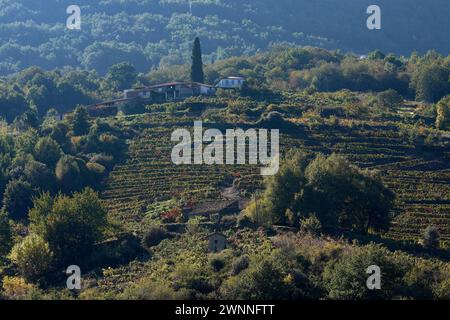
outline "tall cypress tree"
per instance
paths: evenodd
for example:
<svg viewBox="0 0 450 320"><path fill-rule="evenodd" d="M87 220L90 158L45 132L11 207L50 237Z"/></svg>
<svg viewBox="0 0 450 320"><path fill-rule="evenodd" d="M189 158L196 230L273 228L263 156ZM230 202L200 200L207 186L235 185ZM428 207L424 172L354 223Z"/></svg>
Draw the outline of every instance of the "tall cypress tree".
<svg viewBox="0 0 450 320"><path fill-rule="evenodd" d="M201 48L200 41L198 37L196 37L194 42L192 54L191 76L191 80L192 82L196 82L203 83L204 81L204 77L203 66Z"/></svg>

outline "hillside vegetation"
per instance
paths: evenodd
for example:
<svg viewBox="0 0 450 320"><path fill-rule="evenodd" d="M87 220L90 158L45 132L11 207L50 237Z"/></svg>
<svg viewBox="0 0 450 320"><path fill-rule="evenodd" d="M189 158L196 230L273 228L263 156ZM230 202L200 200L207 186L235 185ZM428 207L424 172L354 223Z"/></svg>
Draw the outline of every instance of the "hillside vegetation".
<svg viewBox="0 0 450 320"><path fill-rule="evenodd" d="M4 75L22 70L30 66L39 66L46 69L68 66L92 70L104 74L111 65L128 60L141 72L146 72L151 68L188 62L189 58L188 49L194 37L198 36L205 40L205 61L211 62L237 55L250 55L266 49L275 44L312 45L332 49L341 49L363 54L376 49L408 55L415 51L423 53L432 48L444 54L450 53L449 26L446 0L422 1L418 0L376 1L382 9L382 30L371 31L366 28L366 10L372 1L332 0L313 1L309 0L262 0L258 1L216 0L192 0L192 15L189 10L189 0L138 0L76 1L82 12L82 30L68 30L65 25L67 17L66 8L73 3L65 0L39 2L28 0L0 0L0 74Z"/></svg>
<svg viewBox="0 0 450 320"><path fill-rule="evenodd" d="M139 103L139 108L125 108L114 115L99 117L81 105L122 95L121 89L173 79L189 79L189 65L173 65L141 75L127 62L112 65L104 76L86 71L44 70L32 66L0 84L0 149L0 297L7 299L401 299L450 299L450 59L433 51L405 58L374 51L365 59L313 47L300 48L280 47L271 51L248 57L233 57L205 66L205 78L212 83L221 76L243 75L248 83L234 90L218 90L214 96L193 96L181 101L152 104ZM274 177L262 178L259 165L175 165L170 157L174 146L171 135L175 130L184 128L191 132L194 122L202 120L204 129L280 129L280 171ZM67 290L64 270L75 262L83 271L81 290ZM383 270L382 290L368 290L366 267L376 264ZM226 248L219 252L208 251L208 236L213 232L221 232L228 242ZM226 211L220 209L231 202Z"/></svg>
<svg viewBox="0 0 450 320"><path fill-rule="evenodd" d="M332 92L344 89L362 92L370 91L379 92L387 91L379 97L386 102L404 98L435 103L450 92L450 56L443 56L434 51L430 51L423 55L413 54L409 57L401 57L391 54L387 55L378 50L369 53L366 60L350 54L343 54L313 47L297 48L282 46L269 51L248 57L234 57L206 65L204 69L205 83L214 84L222 77L239 75L246 78L247 84L242 94L257 100L277 99L278 91L306 90L310 93L317 92ZM64 113L74 109L78 105L86 105L104 100L123 97L123 89L178 80L186 81L190 79L189 65L173 65L151 71L146 74L139 74L134 66L128 62L121 62L111 66L105 76L99 76L95 71L61 70L46 71L37 67L31 67L24 70L0 83L0 116L10 122L19 121L24 113L31 111L39 117L45 117L48 111ZM446 122L445 108L441 110L441 114L444 126Z"/></svg>

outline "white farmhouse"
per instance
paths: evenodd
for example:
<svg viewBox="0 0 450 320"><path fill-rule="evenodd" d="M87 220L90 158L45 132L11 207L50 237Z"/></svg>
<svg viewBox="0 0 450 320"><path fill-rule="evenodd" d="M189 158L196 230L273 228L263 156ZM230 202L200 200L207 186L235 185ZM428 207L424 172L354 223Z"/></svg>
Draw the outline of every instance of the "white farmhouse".
<svg viewBox="0 0 450 320"><path fill-rule="evenodd" d="M217 84L218 89L219 88L226 89L234 89L242 87L242 86L245 82L245 79L242 77L230 77L232 76L221 79Z"/></svg>

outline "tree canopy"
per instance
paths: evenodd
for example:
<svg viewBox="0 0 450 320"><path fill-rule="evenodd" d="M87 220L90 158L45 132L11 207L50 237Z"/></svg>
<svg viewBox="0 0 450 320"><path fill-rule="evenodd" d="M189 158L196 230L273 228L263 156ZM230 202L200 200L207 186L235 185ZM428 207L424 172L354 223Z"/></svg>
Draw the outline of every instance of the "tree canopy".
<svg viewBox="0 0 450 320"><path fill-rule="evenodd" d="M281 223L295 225L299 225L300 219L312 216L316 217L325 228L350 230L366 234L369 230L385 230L389 225L390 213L395 195L387 188L373 172L364 171L350 164L344 157L334 154L327 157L319 155L313 160L301 152L289 152L276 175L265 180L265 192L251 201L245 212L258 223L263 224Z"/></svg>

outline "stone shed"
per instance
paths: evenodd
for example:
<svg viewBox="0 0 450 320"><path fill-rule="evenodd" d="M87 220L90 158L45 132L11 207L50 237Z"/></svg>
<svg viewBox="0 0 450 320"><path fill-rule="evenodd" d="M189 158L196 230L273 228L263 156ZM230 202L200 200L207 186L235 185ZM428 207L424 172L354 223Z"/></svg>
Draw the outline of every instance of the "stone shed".
<svg viewBox="0 0 450 320"><path fill-rule="evenodd" d="M217 253L222 251L226 248L227 242L227 240L225 236L221 233L216 232L207 236L206 238L208 241L208 252L213 253Z"/></svg>

